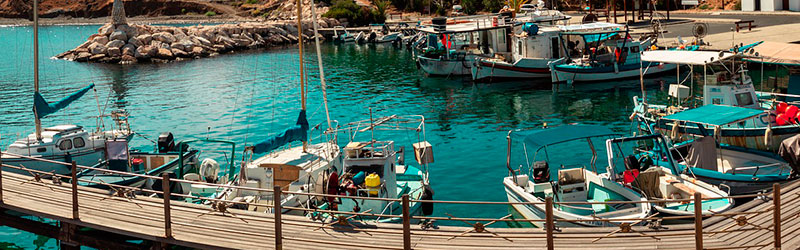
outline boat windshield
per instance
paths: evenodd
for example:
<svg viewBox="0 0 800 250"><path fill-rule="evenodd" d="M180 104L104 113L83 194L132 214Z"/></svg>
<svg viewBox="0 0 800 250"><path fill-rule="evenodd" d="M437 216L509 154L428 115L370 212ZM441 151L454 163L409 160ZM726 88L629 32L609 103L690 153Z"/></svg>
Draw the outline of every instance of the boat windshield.
<svg viewBox="0 0 800 250"><path fill-rule="evenodd" d="M665 137L660 134L647 135L628 137L610 139L606 141L606 151L608 154L608 163L607 172L612 171L618 174L630 170L643 171L651 167L660 166L666 168L674 174L679 176L679 171L674 161L674 157L668 151L670 143L666 141Z"/></svg>

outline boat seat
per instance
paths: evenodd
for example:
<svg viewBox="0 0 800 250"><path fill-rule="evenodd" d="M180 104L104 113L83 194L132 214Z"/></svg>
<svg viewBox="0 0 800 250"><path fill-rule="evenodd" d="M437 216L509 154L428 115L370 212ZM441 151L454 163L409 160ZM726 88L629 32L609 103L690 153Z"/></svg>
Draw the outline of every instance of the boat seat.
<svg viewBox="0 0 800 250"><path fill-rule="evenodd" d="M696 192L694 189L690 188L686 185L676 180L668 180L667 182L673 187L689 195L689 197L679 197L681 198L672 197L672 193L669 198L678 199L686 199L693 198L693 197ZM705 196L701 194L701 198L705 198Z"/></svg>

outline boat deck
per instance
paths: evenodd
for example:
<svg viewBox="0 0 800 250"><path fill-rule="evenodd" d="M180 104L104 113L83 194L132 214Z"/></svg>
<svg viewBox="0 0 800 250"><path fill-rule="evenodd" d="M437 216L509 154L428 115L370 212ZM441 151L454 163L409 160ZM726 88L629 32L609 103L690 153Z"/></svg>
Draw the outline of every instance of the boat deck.
<svg viewBox="0 0 800 250"><path fill-rule="evenodd" d="M165 215L163 199L139 196L131 199L110 196L108 191L83 187L77 187L78 219L73 218L72 197L73 193L70 184L55 185L46 180L42 182L31 181L31 177L2 171L2 192L0 198L0 208L60 221L62 225L74 225L159 243L206 249L268 249L276 247L276 235L282 235L282 246L288 248L343 248L404 249L404 230L402 224L361 224L353 222L357 227L341 225L325 225L302 216L281 215L281 231L276 234L275 215L230 209L227 213L214 212L207 206L171 201L170 206L172 237L165 237ZM626 249L690 249L695 243L695 227L691 224L678 225L667 225L659 230L635 226L632 232L620 233L618 228L564 228L553 233L554 249L571 249L584 247ZM500 248L543 249L547 247L548 238L545 230L536 228L498 228L488 227L482 232L475 232L473 227L441 226L435 229L424 229L418 225L410 225L410 247L418 249ZM735 220L721 217L714 217L703 221L703 247L707 249L752 247L756 249L773 247L772 201L755 200L733 210L748 217L746 226L737 226ZM786 185L781 195L781 237L784 249L795 249L800 246L800 223L793 223L800 213L800 182ZM58 239L67 242L78 238L61 233ZM767 212L746 214L755 211Z"/></svg>

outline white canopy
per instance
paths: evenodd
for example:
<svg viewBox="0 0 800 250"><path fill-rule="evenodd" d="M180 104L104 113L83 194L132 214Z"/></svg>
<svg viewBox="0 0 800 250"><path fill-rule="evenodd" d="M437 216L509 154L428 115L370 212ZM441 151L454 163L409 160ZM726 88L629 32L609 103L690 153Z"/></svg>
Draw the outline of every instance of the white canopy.
<svg viewBox="0 0 800 250"><path fill-rule="evenodd" d="M580 24L569 25L563 26L565 25L559 25L558 28L562 31L579 31L597 29L601 29L620 28L624 27L624 25L612 23L602 22L594 22L596 23Z"/></svg>
<svg viewBox="0 0 800 250"><path fill-rule="evenodd" d="M674 50L652 50L643 52L641 59L643 61L690 65L704 65L727 59L734 56L735 54L731 52L709 51L696 51Z"/></svg>

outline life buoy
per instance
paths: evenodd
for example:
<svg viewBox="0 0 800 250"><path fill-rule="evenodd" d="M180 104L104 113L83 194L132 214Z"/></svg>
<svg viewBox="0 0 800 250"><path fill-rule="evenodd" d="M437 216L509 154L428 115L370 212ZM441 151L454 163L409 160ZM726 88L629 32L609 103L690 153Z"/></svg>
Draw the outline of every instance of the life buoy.
<svg viewBox="0 0 800 250"><path fill-rule="evenodd" d="M327 189L327 194L332 195L338 195L339 193L339 178L338 174L334 171L332 172L331 172L328 178ZM335 202L335 197L327 197L328 202L332 204L336 203Z"/></svg>

